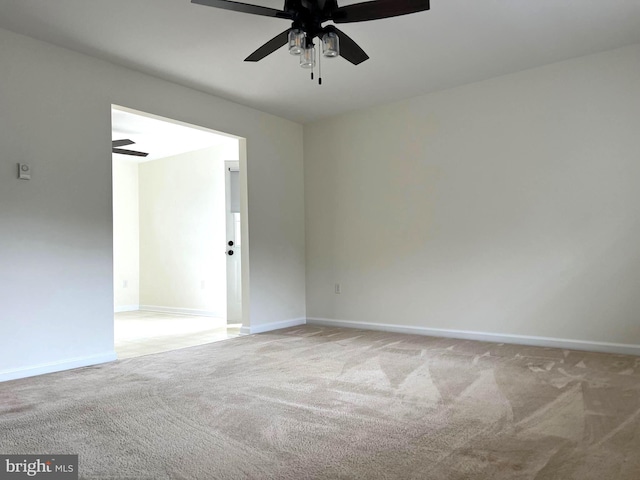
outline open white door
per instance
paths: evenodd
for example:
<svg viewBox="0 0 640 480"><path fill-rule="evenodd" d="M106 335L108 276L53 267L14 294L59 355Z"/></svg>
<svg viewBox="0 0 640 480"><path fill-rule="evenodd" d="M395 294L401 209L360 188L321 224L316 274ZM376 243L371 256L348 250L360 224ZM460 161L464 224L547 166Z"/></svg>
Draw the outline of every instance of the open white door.
<svg viewBox="0 0 640 480"><path fill-rule="evenodd" d="M226 220L226 228L227 234L226 253L227 259L226 266L227 288L227 324L235 324L242 323L242 288L241 255L242 242L241 233L240 204L240 194L239 161L225 161Z"/></svg>

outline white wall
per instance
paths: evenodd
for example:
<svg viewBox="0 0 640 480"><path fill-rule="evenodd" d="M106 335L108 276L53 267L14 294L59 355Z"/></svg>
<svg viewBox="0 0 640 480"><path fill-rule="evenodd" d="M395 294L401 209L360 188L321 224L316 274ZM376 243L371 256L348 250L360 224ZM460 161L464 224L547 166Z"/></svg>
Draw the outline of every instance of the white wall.
<svg viewBox="0 0 640 480"><path fill-rule="evenodd" d="M136 310L140 302L140 248L139 213L139 182L138 163L113 156L113 234L114 242L113 246L114 280L114 306L116 311Z"/></svg>
<svg viewBox="0 0 640 480"><path fill-rule="evenodd" d="M218 146L140 164L140 304L146 307L179 309L191 313L226 318L226 263L225 246L226 236L224 159L237 160L238 150L233 157L226 157Z"/></svg>
<svg viewBox="0 0 640 480"><path fill-rule="evenodd" d="M111 117L112 103L247 138L243 182L248 183L248 198L244 199L250 257L243 265L249 286L244 292L251 295L243 312L252 327L305 316L305 264L302 127L298 124L96 59L0 29L0 146L0 286L0 380L113 359L113 281ZM20 161L32 164L32 181L16 180L16 163Z"/></svg>
<svg viewBox="0 0 640 480"><path fill-rule="evenodd" d="M306 125L304 130L307 257L307 308L309 317L387 324L640 345L640 66L640 44L630 47L560 63ZM333 294L336 281L342 283L343 294Z"/></svg>

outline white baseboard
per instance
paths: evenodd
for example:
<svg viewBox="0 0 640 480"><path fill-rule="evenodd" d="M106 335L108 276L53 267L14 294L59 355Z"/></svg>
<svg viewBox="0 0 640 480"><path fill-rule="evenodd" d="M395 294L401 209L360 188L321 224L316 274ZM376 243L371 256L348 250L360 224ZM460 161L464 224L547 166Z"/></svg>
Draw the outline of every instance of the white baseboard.
<svg viewBox="0 0 640 480"><path fill-rule="evenodd" d="M440 329L401 325L371 323L367 322L338 320L322 318L307 318L307 324L314 325L352 328L429 336L482 341L497 343L503 343L586 351L640 356L640 345L585 341L578 340L531 336L456 330Z"/></svg>
<svg viewBox="0 0 640 480"><path fill-rule="evenodd" d="M141 308L140 307L139 305L122 305L124 306L120 306L114 307L114 313L121 313L126 312L137 311Z"/></svg>
<svg viewBox="0 0 640 480"><path fill-rule="evenodd" d="M294 319L264 324L253 326L243 326L240 333L243 335L252 334L262 333L280 329L303 325L307 323L306 318L298 318Z"/></svg>
<svg viewBox="0 0 640 480"><path fill-rule="evenodd" d="M222 319L226 317L226 314L222 314L222 315L218 312L203 310L184 308L178 308L162 306L148 305L139 305L139 310L144 311L175 314L187 315L202 316L213 317Z"/></svg>
<svg viewBox="0 0 640 480"><path fill-rule="evenodd" d="M4 371L0 371L0 382L24 378L51 373L105 363L118 359L114 351L104 354L70 359L58 362L43 364L12 370Z"/></svg>

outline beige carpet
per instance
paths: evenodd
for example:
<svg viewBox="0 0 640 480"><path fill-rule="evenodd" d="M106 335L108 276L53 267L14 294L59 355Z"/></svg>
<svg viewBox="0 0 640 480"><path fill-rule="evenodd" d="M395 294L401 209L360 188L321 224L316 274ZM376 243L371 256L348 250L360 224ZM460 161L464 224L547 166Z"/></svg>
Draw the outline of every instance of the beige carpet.
<svg viewBox="0 0 640 480"><path fill-rule="evenodd" d="M352 330L307 326L116 362L112 364L0 384L0 453L79 453L81 478L118 479L479 479L640 480L640 358Z"/></svg>

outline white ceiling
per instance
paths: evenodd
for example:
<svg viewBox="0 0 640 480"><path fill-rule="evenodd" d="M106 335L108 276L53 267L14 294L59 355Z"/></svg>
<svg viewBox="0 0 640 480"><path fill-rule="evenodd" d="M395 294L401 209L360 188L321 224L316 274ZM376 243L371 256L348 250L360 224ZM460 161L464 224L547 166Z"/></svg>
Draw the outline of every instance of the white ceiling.
<svg viewBox="0 0 640 480"><path fill-rule="evenodd" d="M300 122L307 122L348 111L456 86L566 59L640 42L640 0L432 0L431 11L379 21L341 25L342 29L367 51L371 59L356 67L340 58L323 62L323 87L311 82L307 74L283 48L259 63L244 63L243 59L263 43L290 26L285 20L250 15L191 4L188 0L0 0L0 27L24 34L120 64ZM281 9L284 0L252 0L256 4ZM357 2L341 1L340 6Z"/></svg>
<svg viewBox="0 0 640 480"><path fill-rule="evenodd" d="M136 144L120 147L125 149L149 153L148 157L141 157L118 154L113 154L118 158L134 162L140 163L216 146L221 148L224 156L231 160L237 159L239 152L239 143L236 138L215 133L209 130L165 120L158 117L137 114L130 111L112 109L112 140L128 139L134 141Z"/></svg>

